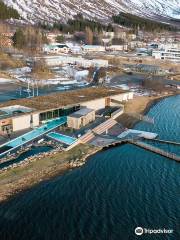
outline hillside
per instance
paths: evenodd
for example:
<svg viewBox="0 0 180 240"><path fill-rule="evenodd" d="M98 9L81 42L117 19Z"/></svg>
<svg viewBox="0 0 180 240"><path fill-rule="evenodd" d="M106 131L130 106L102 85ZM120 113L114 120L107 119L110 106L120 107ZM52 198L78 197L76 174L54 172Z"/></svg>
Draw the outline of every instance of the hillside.
<svg viewBox="0 0 180 240"><path fill-rule="evenodd" d="M11 7L6 6L1 0L0 1L0 20L3 20L13 18L18 19L20 16L16 10L15 10Z"/></svg>
<svg viewBox="0 0 180 240"><path fill-rule="evenodd" d="M112 15L117 15L120 11L146 17L147 18L155 19L163 22L167 22L171 19L180 19L180 0L116 0L54 0L48 0L44 1L40 0L34 0L30 1L24 0L3 0L7 5L12 7L17 10L22 17L27 20L32 22L43 21L52 22L61 20L62 21L66 21L70 18L79 13L83 13L84 17L96 20L105 21L110 21Z"/></svg>

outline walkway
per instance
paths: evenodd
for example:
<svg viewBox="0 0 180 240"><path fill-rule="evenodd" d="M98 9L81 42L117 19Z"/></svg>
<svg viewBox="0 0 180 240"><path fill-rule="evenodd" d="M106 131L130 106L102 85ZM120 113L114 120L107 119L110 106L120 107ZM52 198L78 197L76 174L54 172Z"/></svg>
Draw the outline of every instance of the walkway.
<svg viewBox="0 0 180 240"><path fill-rule="evenodd" d="M144 143L140 141L137 141L130 140L126 141L128 142L139 147L143 148L147 150L155 153L173 160L180 162L180 156L176 155L176 154L165 151L157 147L155 147L151 145Z"/></svg>
<svg viewBox="0 0 180 240"><path fill-rule="evenodd" d="M4 144L0 146L0 150L3 149L5 149L5 151L1 151L0 157L9 152L21 146L22 146L27 143L43 135L50 131L51 131L64 124L67 122L67 117L61 117L50 121L43 125L31 131Z"/></svg>
<svg viewBox="0 0 180 240"><path fill-rule="evenodd" d="M148 140L162 143L175 145L180 146L180 143L178 142L171 141L158 139L145 139Z"/></svg>

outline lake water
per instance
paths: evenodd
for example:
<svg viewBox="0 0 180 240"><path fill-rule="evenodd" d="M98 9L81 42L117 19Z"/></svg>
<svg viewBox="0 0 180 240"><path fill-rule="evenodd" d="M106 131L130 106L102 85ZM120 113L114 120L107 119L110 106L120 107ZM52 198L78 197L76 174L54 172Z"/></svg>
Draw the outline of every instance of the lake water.
<svg viewBox="0 0 180 240"><path fill-rule="evenodd" d="M180 165L176 162L131 145L125 145L113 148L106 151L102 151L90 157L89 161L81 168L70 171L49 181L43 182L29 190L17 195L10 200L2 204L0 208L0 239L3 240L67 240L132 240L136 239L169 240L176 240L180 239ZM155 124L141 123L137 124L136 129L157 132L162 139L180 141L180 96L174 96L161 101L151 109L148 115L155 118ZM155 229L163 228L175 230L172 234L167 235L161 234L145 234L141 236L136 236L133 231L138 225L144 228ZM167 145L163 145L162 148L178 153L180 148Z"/></svg>

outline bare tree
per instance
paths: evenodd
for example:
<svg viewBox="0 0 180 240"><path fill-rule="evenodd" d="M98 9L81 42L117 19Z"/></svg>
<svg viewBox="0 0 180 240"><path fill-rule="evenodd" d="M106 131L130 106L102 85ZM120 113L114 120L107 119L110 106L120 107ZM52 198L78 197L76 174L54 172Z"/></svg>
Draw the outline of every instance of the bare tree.
<svg viewBox="0 0 180 240"><path fill-rule="evenodd" d="M86 35L86 43L92 45L93 41L93 34L92 30L88 27L87 26L85 31Z"/></svg>

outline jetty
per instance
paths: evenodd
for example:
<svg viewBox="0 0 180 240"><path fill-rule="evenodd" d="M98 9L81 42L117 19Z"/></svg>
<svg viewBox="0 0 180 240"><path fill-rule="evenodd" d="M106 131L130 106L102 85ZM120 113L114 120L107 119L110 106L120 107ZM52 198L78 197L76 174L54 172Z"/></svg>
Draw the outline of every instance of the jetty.
<svg viewBox="0 0 180 240"><path fill-rule="evenodd" d="M144 149L152 152L167 158L174 160L178 162L180 162L180 156L177 155L173 153L163 150L159 148L143 142L141 140L137 139L124 139L122 140L117 140L112 143L109 144L105 146L105 148L112 147L112 146L121 145L127 143L137 146ZM178 143L174 143L178 145L180 144ZM160 140L163 141L165 140ZM171 141L166 141L169 142ZM154 142L154 139L153 140Z"/></svg>
<svg viewBox="0 0 180 240"><path fill-rule="evenodd" d="M180 156L179 156L175 154L161 149L157 147L155 147L149 144L141 142L141 141L130 140L126 141L129 143L145 149L147 150L155 153L170 159L174 160L178 162L180 162Z"/></svg>
<svg viewBox="0 0 180 240"><path fill-rule="evenodd" d="M152 141L162 143L175 145L180 146L180 143L178 142L171 141L167 140L157 139L150 139ZM148 140L149 140L149 139L145 139Z"/></svg>

